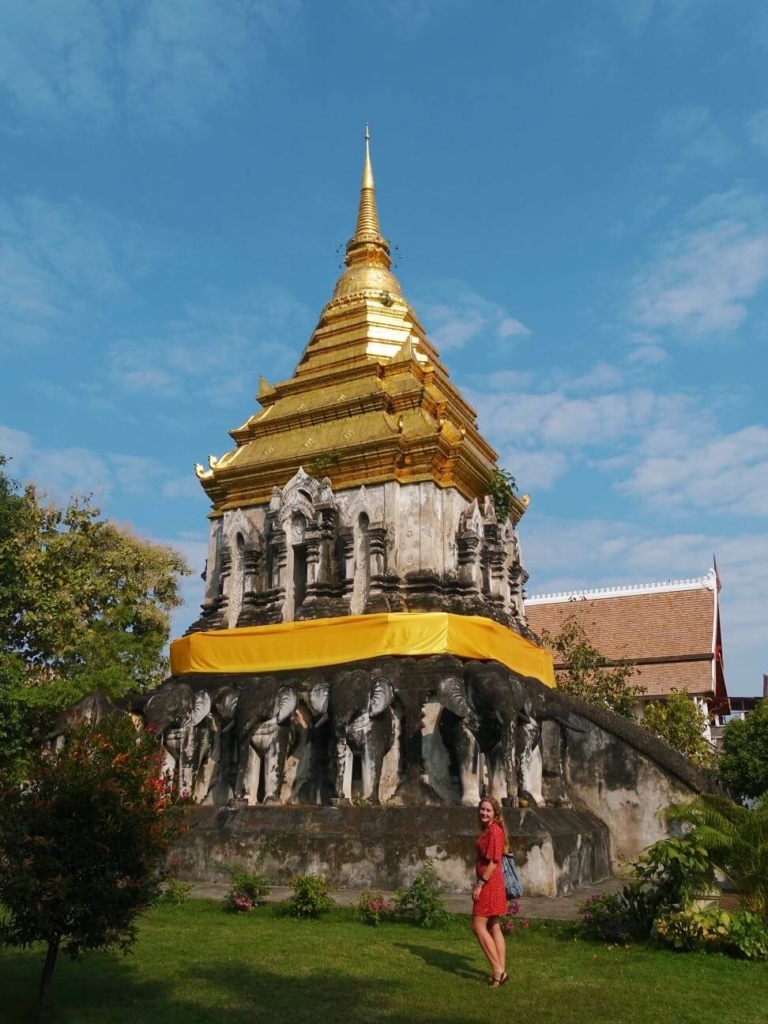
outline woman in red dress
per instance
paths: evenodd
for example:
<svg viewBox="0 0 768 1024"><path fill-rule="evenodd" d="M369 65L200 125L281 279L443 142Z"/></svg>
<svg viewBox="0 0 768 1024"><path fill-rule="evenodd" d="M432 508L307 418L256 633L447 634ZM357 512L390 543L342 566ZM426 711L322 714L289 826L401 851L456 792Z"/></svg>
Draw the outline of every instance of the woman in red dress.
<svg viewBox="0 0 768 1024"><path fill-rule="evenodd" d="M472 929L493 971L489 984L493 987L499 987L507 982L505 941L500 925L500 919L508 910L501 862L503 854L509 848L500 805L496 799L484 798L480 801L478 812L481 833L476 844L477 851L476 870L477 882L473 890Z"/></svg>

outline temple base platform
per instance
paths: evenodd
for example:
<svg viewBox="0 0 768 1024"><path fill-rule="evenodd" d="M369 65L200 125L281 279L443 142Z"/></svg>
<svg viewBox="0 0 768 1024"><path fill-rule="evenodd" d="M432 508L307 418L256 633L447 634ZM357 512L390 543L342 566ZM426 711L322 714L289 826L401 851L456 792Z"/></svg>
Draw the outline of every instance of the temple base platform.
<svg viewBox="0 0 768 1024"><path fill-rule="evenodd" d="M294 806L255 806L229 810L201 806L191 809L188 832L179 840L174 851L180 877L205 881L228 881L232 868L262 873L274 884L284 884L295 874L322 873L331 884L340 888L393 890L411 883L424 860L431 860L447 893L468 893L473 885L477 815L475 807L360 807ZM563 808L505 809L504 815L510 841L527 895L560 896L610 875L609 833L606 825L590 813Z"/></svg>

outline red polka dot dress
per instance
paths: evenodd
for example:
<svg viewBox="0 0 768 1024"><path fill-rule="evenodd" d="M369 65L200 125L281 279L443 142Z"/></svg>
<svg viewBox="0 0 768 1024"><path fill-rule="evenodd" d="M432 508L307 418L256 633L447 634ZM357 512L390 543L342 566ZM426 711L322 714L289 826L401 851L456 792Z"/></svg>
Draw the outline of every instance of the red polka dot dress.
<svg viewBox="0 0 768 1024"><path fill-rule="evenodd" d="M488 917L505 915L508 910L502 867L501 863L505 844L503 831L496 822L491 822L478 839L476 845L477 852L476 873L478 879L484 874L490 862L494 861L496 866L491 878L481 887L479 897L473 904L472 916Z"/></svg>

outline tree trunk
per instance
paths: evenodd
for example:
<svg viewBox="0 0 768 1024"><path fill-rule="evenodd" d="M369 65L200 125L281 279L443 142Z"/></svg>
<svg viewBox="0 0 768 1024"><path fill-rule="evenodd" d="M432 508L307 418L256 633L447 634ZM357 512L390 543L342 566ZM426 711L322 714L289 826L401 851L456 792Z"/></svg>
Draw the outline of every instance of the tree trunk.
<svg viewBox="0 0 768 1024"><path fill-rule="evenodd" d="M56 934L49 942L43 968L39 993L38 1010L38 1020L42 1020L45 1010L52 977L56 962L60 940L60 935Z"/></svg>

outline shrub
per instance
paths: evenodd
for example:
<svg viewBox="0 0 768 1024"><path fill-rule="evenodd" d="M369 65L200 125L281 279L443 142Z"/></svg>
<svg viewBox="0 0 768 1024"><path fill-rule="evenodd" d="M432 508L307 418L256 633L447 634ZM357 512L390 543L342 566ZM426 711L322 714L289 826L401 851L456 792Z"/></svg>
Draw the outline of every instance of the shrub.
<svg viewBox="0 0 768 1024"><path fill-rule="evenodd" d="M654 924L653 937L661 944L679 951L703 951L720 952L747 959L762 959L768 957L768 931L757 916L746 911L740 911L733 914L714 909L700 912L685 910L660 917Z"/></svg>
<svg viewBox="0 0 768 1024"><path fill-rule="evenodd" d="M768 929L758 916L748 911L738 911L732 915L727 940L727 952L748 959L763 959L768 958Z"/></svg>
<svg viewBox="0 0 768 1024"><path fill-rule="evenodd" d="M236 912L246 912L253 909L265 900L271 889L265 877L260 874L254 874L235 869L231 870L232 883L226 897L226 904L228 908Z"/></svg>
<svg viewBox="0 0 768 1024"><path fill-rule="evenodd" d="M391 921L394 917L394 905L386 899L380 891L362 891L355 907L362 922L375 927L384 921Z"/></svg>
<svg viewBox="0 0 768 1024"><path fill-rule="evenodd" d="M331 909L335 903L329 894L329 887L326 879L320 875L309 874L297 876L291 879L290 886L294 893L284 903L282 908L288 915L296 918L317 919L321 913Z"/></svg>
<svg viewBox="0 0 768 1024"><path fill-rule="evenodd" d="M166 881L165 887L159 899L160 903L176 906L183 904L189 899L193 886L178 879L172 878Z"/></svg>
<svg viewBox="0 0 768 1024"><path fill-rule="evenodd" d="M396 916L425 928L432 928L443 924L447 918L442 889L431 861L426 861L423 865L416 877L409 887L397 890L394 899Z"/></svg>
<svg viewBox="0 0 768 1024"><path fill-rule="evenodd" d="M40 1008L44 1005L60 947L73 958L95 949L114 947L127 951L136 939L136 917L160 897L164 863L180 825L169 778L159 777L159 751L155 738L138 736L129 719L110 717L93 727L83 726L73 731L67 744L58 752L39 751L32 761L25 787L0 778L0 900L7 913L0 925L0 941L23 948L39 942L47 945L40 991Z"/></svg>
<svg viewBox="0 0 768 1024"><path fill-rule="evenodd" d="M504 934L513 934L521 929L528 930L530 922L526 919L514 920L520 912L520 905L518 899L512 899L509 904L509 909L507 914L502 917L500 923L501 929Z"/></svg>
<svg viewBox="0 0 768 1024"><path fill-rule="evenodd" d="M582 931L585 937L602 942L617 943L623 942L630 938L627 919L626 906L622 894L595 892L577 908L577 917Z"/></svg>
<svg viewBox="0 0 768 1024"><path fill-rule="evenodd" d="M701 795L689 803L672 806L666 810L666 815L669 820L687 823L692 826L690 837L706 849L713 864L727 875L741 895L744 909L759 915L768 926L768 792L760 798L752 809L745 808L720 795Z"/></svg>
<svg viewBox="0 0 768 1024"><path fill-rule="evenodd" d="M712 892L715 888L714 866L707 849L698 836L692 833L682 837L674 837L656 842L643 853L635 865L635 872L641 888L645 889L655 906L653 916L676 908L685 909L695 895Z"/></svg>

